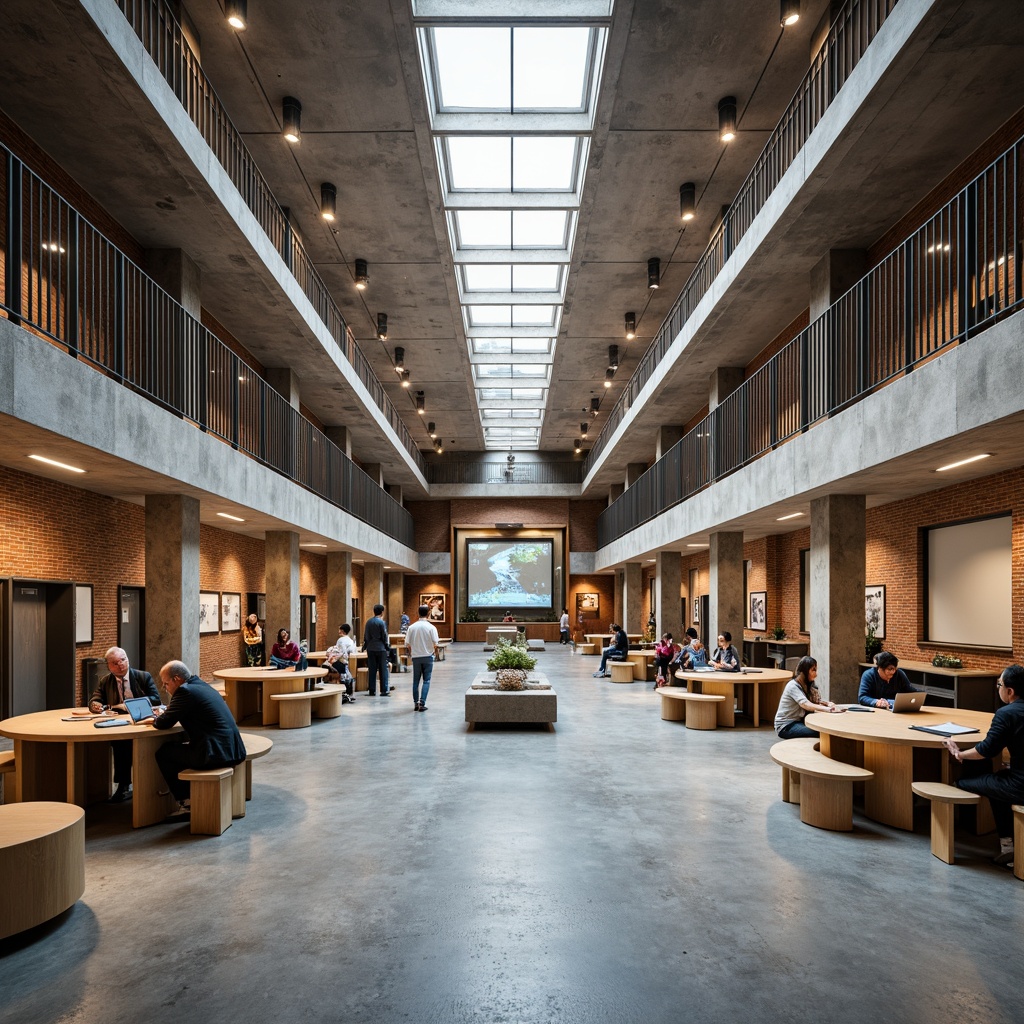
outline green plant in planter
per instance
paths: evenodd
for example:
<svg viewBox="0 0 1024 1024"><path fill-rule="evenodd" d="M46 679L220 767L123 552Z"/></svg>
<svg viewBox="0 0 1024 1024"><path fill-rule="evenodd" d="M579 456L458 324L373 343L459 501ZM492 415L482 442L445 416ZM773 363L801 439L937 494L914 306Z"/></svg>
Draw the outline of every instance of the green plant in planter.
<svg viewBox="0 0 1024 1024"><path fill-rule="evenodd" d="M962 659L954 655L947 655L939 653L935 655L932 661L933 666L938 667L942 667L954 669L959 669L963 667Z"/></svg>
<svg viewBox="0 0 1024 1024"><path fill-rule="evenodd" d="M786 632L784 627L778 624L771 630L771 635L774 640L782 640L786 638Z"/></svg>
<svg viewBox="0 0 1024 1024"><path fill-rule="evenodd" d="M882 649L882 640L877 637L873 625L867 628L865 643L865 650L866 660L871 661Z"/></svg>
<svg viewBox="0 0 1024 1024"><path fill-rule="evenodd" d="M536 658L529 655L526 650L525 644L521 647L516 643L510 642L504 639L498 639L493 653L486 662L487 670L496 671L502 669L519 669L525 672L533 669L536 664Z"/></svg>
<svg viewBox="0 0 1024 1024"><path fill-rule="evenodd" d="M470 609L462 616L462 622L480 622L478 613L474 610Z"/></svg>

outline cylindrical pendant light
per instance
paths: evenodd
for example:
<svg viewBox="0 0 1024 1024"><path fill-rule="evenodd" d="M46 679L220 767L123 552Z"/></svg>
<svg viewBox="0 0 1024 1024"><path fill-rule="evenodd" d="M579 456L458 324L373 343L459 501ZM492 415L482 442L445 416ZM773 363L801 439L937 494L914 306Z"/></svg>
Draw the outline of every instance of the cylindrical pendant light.
<svg viewBox="0 0 1024 1024"><path fill-rule="evenodd" d="M680 217L683 222L687 222L693 219L695 215L695 199L696 187L694 182L686 182L680 186L679 192L680 206Z"/></svg>
<svg viewBox="0 0 1024 1024"><path fill-rule="evenodd" d="M321 201L320 210L322 218L328 222L332 222L336 219L337 199L337 191L335 186L331 183L322 183L321 188Z"/></svg>
<svg viewBox="0 0 1024 1024"><path fill-rule="evenodd" d="M793 25L799 20L800 14L800 0L781 0L780 9L780 21L782 26L787 27Z"/></svg>
<svg viewBox="0 0 1024 1024"><path fill-rule="evenodd" d="M735 137L737 127L736 123L737 111L736 98L732 95L719 100L719 121L720 141L729 142Z"/></svg>
<svg viewBox="0 0 1024 1024"><path fill-rule="evenodd" d="M633 340L636 335L636 315L633 311L625 313L624 322L625 336L626 340Z"/></svg>
<svg viewBox="0 0 1024 1024"><path fill-rule="evenodd" d="M282 132L286 140L293 144L298 144L301 140L301 104L299 100L290 96L285 96L282 102Z"/></svg>
<svg viewBox="0 0 1024 1024"><path fill-rule="evenodd" d="M244 30L247 26L247 0L225 0L225 15L229 25L237 30Z"/></svg>
<svg viewBox="0 0 1024 1024"><path fill-rule="evenodd" d="M357 258L354 262L354 277L355 287L361 291L366 289L369 281L368 272L368 264L366 260Z"/></svg>
<svg viewBox="0 0 1024 1024"><path fill-rule="evenodd" d="M648 260L648 288L654 290L660 288L660 258L653 257Z"/></svg>
<svg viewBox="0 0 1024 1024"><path fill-rule="evenodd" d="M386 313L377 313L377 336L380 341L386 341L388 337L388 317Z"/></svg>

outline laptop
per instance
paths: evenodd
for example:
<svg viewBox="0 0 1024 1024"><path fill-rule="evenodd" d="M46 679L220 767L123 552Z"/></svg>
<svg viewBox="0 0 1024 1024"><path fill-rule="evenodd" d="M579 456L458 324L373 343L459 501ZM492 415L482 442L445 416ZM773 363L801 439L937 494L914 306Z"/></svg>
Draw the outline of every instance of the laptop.
<svg viewBox="0 0 1024 1024"><path fill-rule="evenodd" d="M131 698L124 702L125 709L130 717L132 724L139 724L146 719L153 717L153 706L148 698Z"/></svg>
<svg viewBox="0 0 1024 1024"><path fill-rule="evenodd" d="M897 713L904 712L917 712L924 706L927 695L925 692L915 691L914 692L898 693L895 698L892 710Z"/></svg>

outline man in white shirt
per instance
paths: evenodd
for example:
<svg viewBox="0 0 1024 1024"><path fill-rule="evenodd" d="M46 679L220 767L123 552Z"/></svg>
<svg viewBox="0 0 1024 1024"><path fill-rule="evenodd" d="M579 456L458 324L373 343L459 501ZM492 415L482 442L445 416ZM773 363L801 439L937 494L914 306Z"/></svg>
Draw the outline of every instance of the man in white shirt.
<svg viewBox="0 0 1024 1024"><path fill-rule="evenodd" d="M327 649L326 653L325 666L329 672L337 673L346 688L346 692L343 696L343 703L353 702L353 693L354 683L349 660L351 656L357 652L357 646L351 636L351 624L343 623L339 628L339 635L334 645Z"/></svg>
<svg viewBox="0 0 1024 1024"><path fill-rule="evenodd" d="M421 712L427 710L425 702L430 685L434 656L439 639L438 632L428 618L430 610L428 605L422 603L418 609L419 620L411 625L406 634L406 642L409 647L412 661L413 676L412 693L415 710ZM422 679L422 692L419 690Z"/></svg>

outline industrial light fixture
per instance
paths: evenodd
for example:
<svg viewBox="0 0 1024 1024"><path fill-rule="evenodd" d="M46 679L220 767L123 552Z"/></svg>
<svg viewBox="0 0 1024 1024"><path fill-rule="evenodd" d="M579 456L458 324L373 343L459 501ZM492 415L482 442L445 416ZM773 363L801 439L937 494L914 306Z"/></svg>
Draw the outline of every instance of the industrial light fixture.
<svg viewBox="0 0 1024 1024"><path fill-rule="evenodd" d="M437 436L436 425L434 421L429 421L427 427L429 436L432 440L436 440Z"/></svg>
<svg viewBox="0 0 1024 1024"><path fill-rule="evenodd" d="M604 382L602 383L606 389L611 387L615 372L611 367L606 369Z"/></svg>
<svg viewBox="0 0 1024 1024"><path fill-rule="evenodd" d="M425 412L425 395L424 391L420 390L416 392L416 410L419 415L423 415Z"/></svg>
<svg viewBox="0 0 1024 1024"><path fill-rule="evenodd" d="M938 468L935 472L941 472L953 469L991 457L990 453L984 453L955 462Z"/></svg>
<svg viewBox="0 0 1024 1024"><path fill-rule="evenodd" d="M660 258L653 257L648 260L648 288L654 290L660 288Z"/></svg>
<svg viewBox="0 0 1024 1024"><path fill-rule="evenodd" d="M243 518L230 514L221 512L217 512L217 516L223 518L233 521L238 522L246 522Z"/></svg>
<svg viewBox="0 0 1024 1024"><path fill-rule="evenodd" d="M636 335L636 313L631 311L626 313L624 319L625 338L629 341L633 340Z"/></svg>
<svg viewBox="0 0 1024 1024"><path fill-rule="evenodd" d="M776 521L780 522L790 520L798 517L802 517L804 514L801 510L781 517L778 517Z"/></svg>
<svg viewBox="0 0 1024 1024"><path fill-rule="evenodd" d="M290 96L285 96L282 102L282 114L283 134L285 139L292 144L298 144L301 140L301 104L299 100Z"/></svg>
<svg viewBox="0 0 1024 1024"><path fill-rule="evenodd" d="M720 100L718 105L719 115L719 123L720 141L729 142L736 136L736 100L734 96L729 96Z"/></svg>
<svg viewBox="0 0 1024 1024"><path fill-rule="evenodd" d="M781 0L780 7L780 22L783 27L787 27L793 25L799 20L800 14L800 0Z"/></svg>
<svg viewBox="0 0 1024 1024"><path fill-rule="evenodd" d="M600 401L599 397L596 396L591 398L590 407L590 412L592 417L595 418L599 415Z"/></svg>
<svg viewBox="0 0 1024 1024"><path fill-rule="evenodd" d="M86 472L84 469L38 455L30 454L28 458L62 469L72 472L82 474Z"/></svg>
<svg viewBox="0 0 1024 1024"><path fill-rule="evenodd" d="M300 547L309 549L310 548L327 548L328 545L323 543L305 543L300 545Z"/></svg>
<svg viewBox="0 0 1024 1024"><path fill-rule="evenodd" d="M577 439L574 446L574 454L579 455L582 451L582 447L583 443L582 439Z"/></svg>
<svg viewBox="0 0 1024 1024"><path fill-rule="evenodd" d="M404 370L401 375L400 382L402 387L407 389L410 387L411 381L410 374L408 370Z"/></svg>
<svg viewBox="0 0 1024 1024"><path fill-rule="evenodd" d="M366 260L357 258L354 263L355 268L354 273L354 277L355 287L361 291L367 288L369 279L368 272L368 264Z"/></svg>
<svg viewBox="0 0 1024 1024"><path fill-rule="evenodd" d="M613 344L608 347L608 367L613 371L617 370L619 365L619 350L618 345Z"/></svg>
<svg viewBox="0 0 1024 1024"><path fill-rule="evenodd" d="M695 215L695 209L696 187L694 182L686 182L680 186L679 192L680 206L680 217L683 222L687 222L693 219Z"/></svg>
<svg viewBox="0 0 1024 1024"><path fill-rule="evenodd" d="M584 421L580 423L580 431L585 438L588 433L589 427L589 422Z"/></svg>
<svg viewBox="0 0 1024 1024"><path fill-rule="evenodd" d="M396 346L395 351L395 369L397 373L401 374L405 371L404 360L405 351L403 347Z"/></svg>
<svg viewBox="0 0 1024 1024"><path fill-rule="evenodd" d="M685 546L688 548L693 548L697 549L710 547L708 543L689 543Z"/></svg>
<svg viewBox="0 0 1024 1024"><path fill-rule="evenodd" d="M377 336L380 341L386 341L388 338L388 317L386 313L377 313Z"/></svg>
<svg viewBox="0 0 1024 1024"><path fill-rule="evenodd" d="M332 222L336 219L337 199L337 191L335 185L331 183L321 183L321 197L320 210L322 218L328 222Z"/></svg>
<svg viewBox="0 0 1024 1024"><path fill-rule="evenodd" d="M443 453L443 443L441 439L437 439L434 449L437 454Z"/></svg>
<svg viewBox="0 0 1024 1024"><path fill-rule="evenodd" d="M245 30L247 26L247 0L225 0L225 15L229 25L237 30Z"/></svg>

